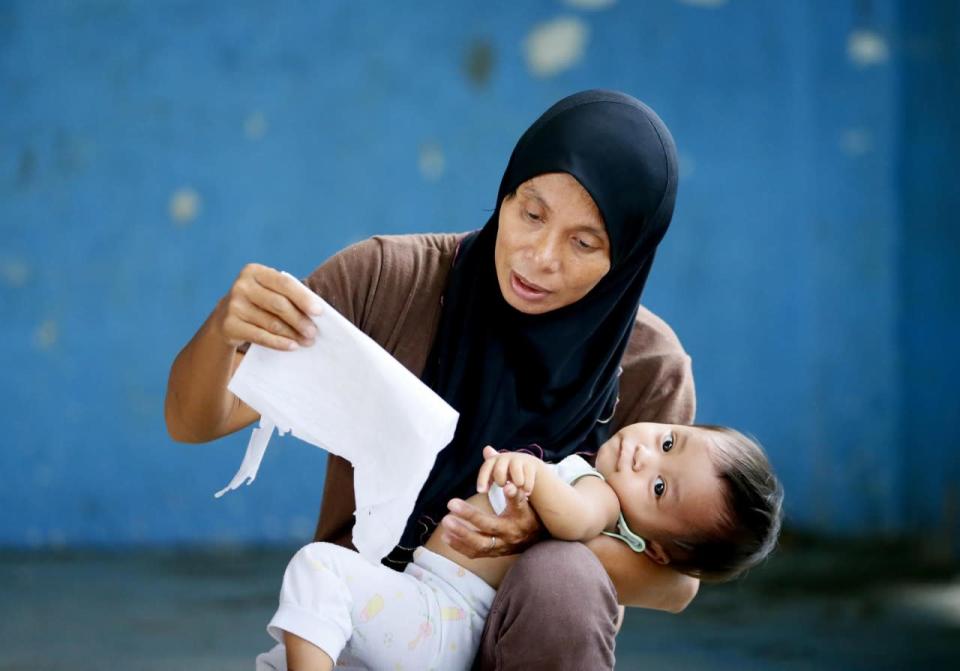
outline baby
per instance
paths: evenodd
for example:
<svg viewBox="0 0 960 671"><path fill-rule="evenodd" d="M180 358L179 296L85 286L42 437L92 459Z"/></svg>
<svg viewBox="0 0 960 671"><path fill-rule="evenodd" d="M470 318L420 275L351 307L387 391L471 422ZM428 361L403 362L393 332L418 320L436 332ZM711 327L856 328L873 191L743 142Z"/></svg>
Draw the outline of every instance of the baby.
<svg viewBox="0 0 960 671"><path fill-rule="evenodd" d="M754 441L731 429L715 426L682 426L642 423L626 427L598 449L593 466L577 454L551 465L526 452L498 452L486 446L475 495L466 502L499 513L505 506L503 487L520 489L554 539L586 541L602 533L619 538L637 552L706 581L730 580L766 557L774 548L779 533L783 492L762 450ZM299 550L285 572L279 608L267 628L272 637L286 644L258 657L257 669L286 669L305 671L338 668L470 669L489 608L499 584L517 556L471 559L451 549L437 529L402 573L364 561L356 552L328 543L313 543Z"/></svg>

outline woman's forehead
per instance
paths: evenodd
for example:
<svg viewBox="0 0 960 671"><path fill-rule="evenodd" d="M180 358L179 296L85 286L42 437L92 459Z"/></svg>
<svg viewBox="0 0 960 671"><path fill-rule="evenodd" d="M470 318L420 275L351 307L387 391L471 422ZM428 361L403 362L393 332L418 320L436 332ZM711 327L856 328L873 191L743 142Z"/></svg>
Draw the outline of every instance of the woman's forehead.
<svg viewBox="0 0 960 671"><path fill-rule="evenodd" d="M588 191L573 176L566 173L548 173L535 176L521 184L517 191L522 195L537 200L548 209L552 211L562 206L568 208L574 206L582 209L577 215L579 224L599 234L606 234L606 229L602 214Z"/></svg>

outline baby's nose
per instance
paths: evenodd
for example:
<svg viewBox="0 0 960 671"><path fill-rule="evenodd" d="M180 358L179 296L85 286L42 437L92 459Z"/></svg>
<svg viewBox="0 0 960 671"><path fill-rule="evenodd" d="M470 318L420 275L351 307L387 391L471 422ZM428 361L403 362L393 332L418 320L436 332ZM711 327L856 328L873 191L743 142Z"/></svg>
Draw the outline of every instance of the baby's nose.
<svg viewBox="0 0 960 671"><path fill-rule="evenodd" d="M654 457L655 452L649 448L646 444L641 442L637 446L633 458L633 470L638 472L649 466Z"/></svg>

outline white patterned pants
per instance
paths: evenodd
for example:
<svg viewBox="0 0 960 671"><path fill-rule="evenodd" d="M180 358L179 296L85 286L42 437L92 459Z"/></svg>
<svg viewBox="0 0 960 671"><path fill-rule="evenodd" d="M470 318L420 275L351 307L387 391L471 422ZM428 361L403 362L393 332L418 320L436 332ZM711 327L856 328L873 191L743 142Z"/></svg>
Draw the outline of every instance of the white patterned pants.
<svg viewBox="0 0 960 671"><path fill-rule="evenodd" d="M421 547L415 551L413 561L402 574L380 564L371 564L354 551L326 543L312 543L299 550L290 562L284 576L278 610L266 628L273 638L282 643L284 630L315 644L337 662L337 668L354 668L416 671L469 669L476 654L495 590L478 577L449 560ZM285 650L281 644L257 658L257 671L272 669L285 670Z"/></svg>

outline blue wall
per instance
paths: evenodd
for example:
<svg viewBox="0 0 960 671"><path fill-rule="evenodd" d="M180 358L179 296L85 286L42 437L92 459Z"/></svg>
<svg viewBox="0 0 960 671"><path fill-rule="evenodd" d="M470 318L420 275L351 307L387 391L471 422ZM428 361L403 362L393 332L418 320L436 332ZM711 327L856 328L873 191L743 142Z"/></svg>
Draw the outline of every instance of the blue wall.
<svg viewBox="0 0 960 671"><path fill-rule="evenodd" d="M266 263L303 275L342 246L374 233L474 229L486 219L511 147L524 128L554 100L582 87L621 88L651 103L673 130L683 162L677 212L651 277L645 302L672 323L695 361L701 421L727 423L752 432L765 443L786 484L790 523L820 532L870 536L922 532L936 539L960 541L960 468L957 394L958 256L955 122L958 18L952 2L704 0L631 2L403 3L150 2L94 0L83 2L6 2L0 5L0 323L4 446L0 453L0 545L17 546L307 539L320 501L324 454L289 439L274 442L255 485L215 501L211 495L234 475L248 432L205 446L176 445L164 433L162 406L169 364L247 261Z"/></svg>

